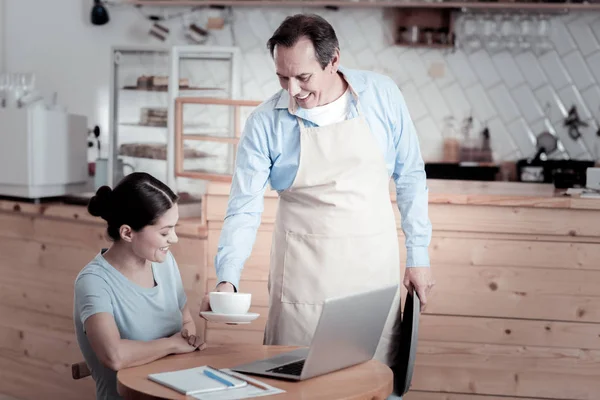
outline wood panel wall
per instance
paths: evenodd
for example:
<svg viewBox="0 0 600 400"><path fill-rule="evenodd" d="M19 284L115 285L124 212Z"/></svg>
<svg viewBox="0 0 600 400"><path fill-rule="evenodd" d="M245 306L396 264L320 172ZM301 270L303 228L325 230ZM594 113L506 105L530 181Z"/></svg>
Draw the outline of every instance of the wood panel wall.
<svg viewBox="0 0 600 400"><path fill-rule="evenodd" d="M7 207L0 215L0 392L22 400L56 399L67 400L95 399L95 385L91 377L75 381L71 376L70 364L83 360L75 336L72 315L73 309L74 281L78 273L103 247L107 247L109 243L105 238L105 228L103 224L85 216L85 210L81 207L58 207L52 210L24 207ZM179 266L193 315L198 315L199 304L206 285L206 239L200 235L180 234L180 242L172 248ZM204 321L197 316L196 322L200 333L204 332ZM54 217L43 216L50 214Z"/></svg>
<svg viewBox="0 0 600 400"><path fill-rule="evenodd" d="M498 400L506 398L533 399L599 399L600 388L600 244L599 211L439 204L431 204L430 211L434 232L430 253L437 283L427 311L422 317L417 362L412 391L404 398L408 400ZM65 207L43 215L23 207L0 207L0 333L0 392L25 400L43 398L94 399L94 382L90 377L76 382L70 378L70 364L82 360L72 329L73 283L78 272L107 243L103 225L79 214L82 210ZM253 251L245 267L240 289L253 293L252 310L262 315L251 325L239 326L207 324L197 317L197 325L209 343L261 343L268 306L267 283L271 237L277 201L269 197ZM180 229L180 242L174 249L194 316L204 292L213 288L216 282L213 262L227 202L227 195L208 195L205 203L208 228L207 240L194 229ZM401 249L404 239L399 230Z"/></svg>
<svg viewBox="0 0 600 400"><path fill-rule="evenodd" d="M434 230L430 251L432 265L437 284L430 298L430 303L421 320L417 359L412 388L405 400L447 400L556 399L598 400L600 396L600 230L598 211L474 205L430 204L430 215ZM239 290L253 293L253 311L261 314L260 319L249 325L236 326L207 324L207 341L214 343L261 343L268 309L267 285L271 239L277 201L266 197L263 218L252 253L245 266ZM216 280L213 262L227 204L227 196L217 192L206 197L208 228L208 291L214 287ZM400 246L404 252L404 236L399 229ZM396 213L399 227L400 216Z"/></svg>

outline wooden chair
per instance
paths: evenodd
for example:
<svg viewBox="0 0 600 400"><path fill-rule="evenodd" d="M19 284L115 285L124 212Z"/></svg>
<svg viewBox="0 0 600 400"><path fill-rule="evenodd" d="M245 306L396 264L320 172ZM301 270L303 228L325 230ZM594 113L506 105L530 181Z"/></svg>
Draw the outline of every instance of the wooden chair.
<svg viewBox="0 0 600 400"><path fill-rule="evenodd" d="M71 365L72 374L72 378L75 380L81 379L87 377L91 375L91 372L85 361L81 361L83 362L76 363Z"/></svg>

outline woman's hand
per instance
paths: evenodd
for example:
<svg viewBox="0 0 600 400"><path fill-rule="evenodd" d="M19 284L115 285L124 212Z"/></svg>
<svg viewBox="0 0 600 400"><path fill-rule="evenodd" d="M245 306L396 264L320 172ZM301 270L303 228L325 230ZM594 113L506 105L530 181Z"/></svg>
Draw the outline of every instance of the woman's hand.
<svg viewBox="0 0 600 400"><path fill-rule="evenodd" d="M185 328L181 331L181 336L188 341L188 344L197 348L200 350L204 350L206 347L206 343L201 341L200 337L196 335L192 334L189 334L188 330Z"/></svg>
<svg viewBox="0 0 600 400"><path fill-rule="evenodd" d="M191 352L197 350L195 349L204 350L206 347L206 343L202 342L198 336L191 334L189 334L188 330L184 328L181 332L175 334L170 338L173 340L174 352L176 354L182 354Z"/></svg>

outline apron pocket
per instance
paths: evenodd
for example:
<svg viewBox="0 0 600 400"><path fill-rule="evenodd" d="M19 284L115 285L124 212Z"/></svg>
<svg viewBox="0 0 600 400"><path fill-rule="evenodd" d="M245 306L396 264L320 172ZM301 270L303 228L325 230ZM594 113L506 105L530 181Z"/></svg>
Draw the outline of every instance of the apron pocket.
<svg viewBox="0 0 600 400"><path fill-rule="evenodd" d="M381 233L357 236L341 236L337 237L309 234L286 233L285 254L283 265L282 302L304 304L322 304L327 298L341 296L372 289L390 283L399 282L400 270L397 230L388 230Z"/></svg>

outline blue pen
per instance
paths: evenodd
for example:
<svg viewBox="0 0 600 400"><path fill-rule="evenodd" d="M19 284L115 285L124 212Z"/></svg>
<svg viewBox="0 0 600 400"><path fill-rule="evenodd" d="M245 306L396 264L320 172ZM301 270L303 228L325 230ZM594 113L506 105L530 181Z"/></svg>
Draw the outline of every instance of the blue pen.
<svg viewBox="0 0 600 400"><path fill-rule="evenodd" d="M234 385L234 384L227 380L206 369L203 370L203 371L205 375L217 381L224 384L229 387L235 386Z"/></svg>

